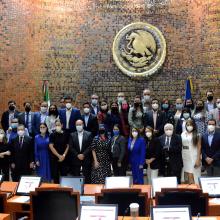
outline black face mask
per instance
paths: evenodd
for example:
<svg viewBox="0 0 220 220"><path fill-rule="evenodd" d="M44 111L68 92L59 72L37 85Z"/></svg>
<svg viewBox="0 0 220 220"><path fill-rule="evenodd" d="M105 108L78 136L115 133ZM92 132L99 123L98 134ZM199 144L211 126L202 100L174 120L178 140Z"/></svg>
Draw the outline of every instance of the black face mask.
<svg viewBox="0 0 220 220"><path fill-rule="evenodd" d="M99 132L101 134L105 134L105 130L104 129L100 129Z"/></svg>
<svg viewBox="0 0 220 220"><path fill-rule="evenodd" d="M15 106L11 105L10 104L9 109L10 111L14 111L15 110Z"/></svg>
<svg viewBox="0 0 220 220"><path fill-rule="evenodd" d="M213 96L209 96L208 95L207 100L211 102L213 100Z"/></svg>
<svg viewBox="0 0 220 220"><path fill-rule="evenodd" d="M25 111L28 112L32 111L31 110L31 107L25 107Z"/></svg>
<svg viewBox="0 0 220 220"><path fill-rule="evenodd" d="M193 104L189 104L185 106L189 109L193 109L194 108Z"/></svg>
<svg viewBox="0 0 220 220"><path fill-rule="evenodd" d="M134 107L136 108L140 106L140 103L134 103Z"/></svg>
<svg viewBox="0 0 220 220"><path fill-rule="evenodd" d="M56 110L50 110L49 113L51 115L56 115Z"/></svg>
<svg viewBox="0 0 220 220"><path fill-rule="evenodd" d="M112 107L111 110L113 113L118 113L118 108L116 107Z"/></svg>
<svg viewBox="0 0 220 220"><path fill-rule="evenodd" d="M197 111L201 111L205 108L202 106L197 106L196 109Z"/></svg>

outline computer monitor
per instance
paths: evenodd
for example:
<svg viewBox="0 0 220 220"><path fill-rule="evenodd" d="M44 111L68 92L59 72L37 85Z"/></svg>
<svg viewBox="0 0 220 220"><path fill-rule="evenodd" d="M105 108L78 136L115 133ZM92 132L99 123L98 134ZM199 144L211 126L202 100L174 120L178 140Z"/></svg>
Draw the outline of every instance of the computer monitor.
<svg viewBox="0 0 220 220"><path fill-rule="evenodd" d="M208 193L209 195L209 197L219 198L220 196L220 177L199 177L199 182L201 190L202 188L203 193Z"/></svg>
<svg viewBox="0 0 220 220"><path fill-rule="evenodd" d="M73 188L73 190L79 191L80 195L83 195L84 191L84 182L85 178L83 177L75 177L61 176L60 179L60 185L63 187L68 187Z"/></svg>
<svg viewBox="0 0 220 220"><path fill-rule="evenodd" d="M131 186L131 178L127 176L122 176L118 177L106 177L105 182L105 188L107 189L122 188L130 188Z"/></svg>
<svg viewBox="0 0 220 220"><path fill-rule="evenodd" d="M98 204L94 204L92 205L81 205L80 220L86 220L90 219L99 220L117 220L118 218L118 208L117 204Z"/></svg>
<svg viewBox="0 0 220 220"><path fill-rule="evenodd" d="M192 220L191 211L190 206L156 206L151 208L151 220L177 220L175 219L182 220Z"/></svg>
<svg viewBox="0 0 220 220"><path fill-rule="evenodd" d="M17 195L29 195L30 191L35 191L35 188L39 187L41 183L41 177L35 176L21 176L16 192Z"/></svg>
<svg viewBox="0 0 220 220"><path fill-rule="evenodd" d="M152 197L155 197L155 193L157 192L161 192L161 189L164 188L174 188L178 187L178 184L177 177L161 177L157 178L153 178L152 181Z"/></svg>

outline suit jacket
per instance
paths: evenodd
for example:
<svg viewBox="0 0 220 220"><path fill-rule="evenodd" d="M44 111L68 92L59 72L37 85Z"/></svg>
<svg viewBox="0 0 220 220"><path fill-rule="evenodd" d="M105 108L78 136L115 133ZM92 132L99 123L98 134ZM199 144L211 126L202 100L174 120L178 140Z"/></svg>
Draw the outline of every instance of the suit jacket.
<svg viewBox="0 0 220 220"><path fill-rule="evenodd" d="M69 121L69 128L70 132L75 132L76 130L75 122L79 119L82 119L81 114L79 110L80 109L74 108L72 108L72 109ZM63 128L66 129L66 109L61 109L59 112L59 117L63 125Z"/></svg>
<svg viewBox="0 0 220 220"><path fill-rule="evenodd" d="M2 127L5 132L8 130L9 126L9 111L5 111L2 115L1 122ZM19 113L16 109L15 111L14 116L16 118L18 118L18 116L20 112Z"/></svg>
<svg viewBox="0 0 220 220"><path fill-rule="evenodd" d="M118 158L118 161L122 162L125 156L126 150L126 140L123 136L119 135L117 139L116 139L114 143L114 137L112 138L111 145L113 147L112 156L114 158Z"/></svg>
<svg viewBox="0 0 220 220"><path fill-rule="evenodd" d="M92 159L91 146L93 139L92 133L87 131L83 131L83 135L81 151L80 149L78 136L78 132L71 133L69 138L69 142L70 160L71 160L73 164L77 165L86 164L91 164ZM77 157L78 154L83 154L85 158L84 159L83 161L80 161Z"/></svg>
<svg viewBox="0 0 220 220"><path fill-rule="evenodd" d="M205 109L208 113L208 104L206 100L205 105ZM216 107L216 103L214 101L213 105L214 103L214 110Z"/></svg>
<svg viewBox="0 0 220 220"><path fill-rule="evenodd" d="M32 131L34 134L35 135L40 134L40 129L41 117L41 113L39 112L35 112L33 118L33 127ZM45 117L45 121L46 123L46 119Z"/></svg>
<svg viewBox="0 0 220 220"><path fill-rule="evenodd" d="M93 107L91 106L90 105L90 110L91 114L96 115L97 115L99 111L100 111L100 107L98 105L97 108L97 114L95 112Z"/></svg>
<svg viewBox="0 0 220 220"><path fill-rule="evenodd" d="M170 146L168 151L169 155L169 162L171 169L175 171L179 171L181 170L183 166L182 153L182 141L180 136L176 134L173 134L170 141ZM160 145L162 152L165 145L166 136L165 134L161 136L160 135L159 140ZM164 160L164 155L163 153L162 160L162 170L164 166L163 165L165 161Z"/></svg>
<svg viewBox="0 0 220 220"><path fill-rule="evenodd" d="M160 132L156 135L158 136L162 135L164 133L164 129L165 117L163 112L159 111L157 112L156 129L157 130ZM153 115L153 110L151 110L147 112L144 117L144 123L145 127L148 126L152 127L153 128L154 128Z"/></svg>
<svg viewBox="0 0 220 220"><path fill-rule="evenodd" d="M131 149L132 138L130 136L128 143L129 159L129 163L132 165L144 165L145 163L146 148L146 144L144 138L141 137L137 138L133 147L133 149Z"/></svg>
<svg viewBox="0 0 220 220"><path fill-rule="evenodd" d="M208 117L212 119L215 119L216 121L216 125L219 129L220 127L219 113L220 109L216 108L212 110L209 112L209 113Z"/></svg>
<svg viewBox="0 0 220 220"><path fill-rule="evenodd" d="M19 124L21 124L25 125L25 112L23 112L18 115ZM32 133L34 133L34 112L31 112L31 121Z"/></svg>
<svg viewBox="0 0 220 220"><path fill-rule="evenodd" d="M82 115L82 117L84 124L84 130L91 132L94 138L98 133L98 129L99 129L98 125L98 121L96 116L92 114L89 114L89 117L88 122L86 127L85 120L85 115Z"/></svg>
<svg viewBox="0 0 220 220"><path fill-rule="evenodd" d="M21 172L23 174L28 174L30 171L30 166L29 168L30 163L34 161L34 147L32 138L28 136L24 136L22 147L19 146L19 137L17 136L16 138L12 140L10 145L11 153L11 163L14 163L15 165L15 169L17 172Z"/></svg>
<svg viewBox="0 0 220 220"><path fill-rule="evenodd" d="M205 157L209 157L215 160L213 162L212 164L215 166L219 166L220 168L220 133L216 131L215 131L211 145L212 146L209 146L208 137L208 133L205 133L202 137L201 141L202 151L202 155L204 160L207 158Z"/></svg>

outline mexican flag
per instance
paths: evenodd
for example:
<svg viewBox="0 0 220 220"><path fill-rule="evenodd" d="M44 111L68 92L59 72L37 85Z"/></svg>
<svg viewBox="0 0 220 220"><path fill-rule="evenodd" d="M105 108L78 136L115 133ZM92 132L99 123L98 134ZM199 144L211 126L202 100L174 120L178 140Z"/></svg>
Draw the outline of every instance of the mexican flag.
<svg viewBox="0 0 220 220"><path fill-rule="evenodd" d="M50 106L50 102L49 91L49 83L46 79L43 83L43 89L42 87L43 93L43 100L47 102L48 104L48 108Z"/></svg>

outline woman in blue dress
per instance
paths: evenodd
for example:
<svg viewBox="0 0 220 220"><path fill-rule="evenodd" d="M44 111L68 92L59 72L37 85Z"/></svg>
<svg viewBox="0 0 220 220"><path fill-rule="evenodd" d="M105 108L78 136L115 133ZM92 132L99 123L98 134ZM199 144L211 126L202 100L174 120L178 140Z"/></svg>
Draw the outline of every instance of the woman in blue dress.
<svg viewBox="0 0 220 220"><path fill-rule="evenodd" d="M40 134L35 136L35 153L36 169L37 175L41 177L43 182L50 182L51 180L50 162L49 153L49 140L48 129L46 123L41 123L40 126Z"/></svg>

